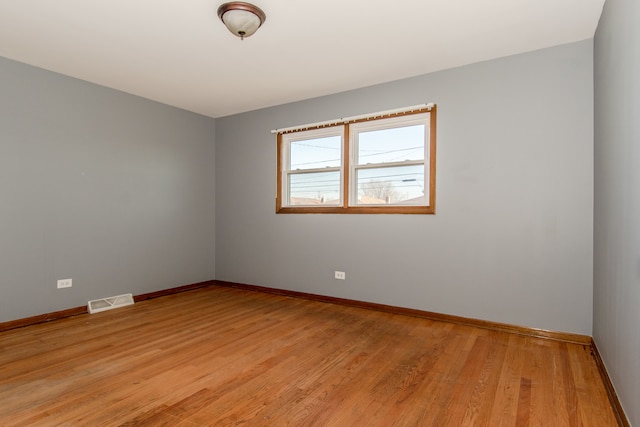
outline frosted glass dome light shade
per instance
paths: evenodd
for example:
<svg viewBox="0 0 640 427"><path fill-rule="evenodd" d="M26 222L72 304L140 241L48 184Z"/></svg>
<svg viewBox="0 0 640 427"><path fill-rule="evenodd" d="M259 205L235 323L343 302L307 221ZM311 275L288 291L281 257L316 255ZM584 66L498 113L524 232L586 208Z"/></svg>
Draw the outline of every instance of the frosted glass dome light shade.
<svg viewBox="0 0 640 427"><path fill-rule="evenodd" d="M254 34L266 19L265 13L258 7L248 3L242 2L231 2L222 4L217 11L219 17L230 31L235 35L243 39Z"/></svg>

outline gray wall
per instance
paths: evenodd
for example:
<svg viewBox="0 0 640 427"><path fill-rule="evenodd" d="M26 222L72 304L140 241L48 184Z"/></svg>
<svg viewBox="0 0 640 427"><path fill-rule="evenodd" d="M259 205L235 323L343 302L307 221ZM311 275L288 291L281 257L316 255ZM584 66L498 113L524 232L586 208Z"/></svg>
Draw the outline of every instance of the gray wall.
<svg viewBox="0 0 640 427"><path fill-rule="evenodd" d="M0 58L0 322L83 305L89 300L129 292L139 294L214 278L214 152L215 120L5 59ZM73 278L73 288L56 290L56 279Z"/></svg>
<svg viewBox="0 0 640 427"><path fill-rule="evenodd" d="M585 41L324 97L217 119L216 125L216 275L218 279L400 306L546 329L591 335L592 318L593 224L593 43ZM438 103L437 215L275 215L276 143L271 129L429 102ZM333 280L334 269L346 271L346 281Z"/></svg>
<svg viewBox="0 0 640 427"><path fill-rule="evenodd" d="M596 34L594 46L595 80L595 189L594 310L593 337L632 425L640 425L640 309L640 61L640 30L638 26L640 15L640 3L636 0L607 0Z"/></svg>

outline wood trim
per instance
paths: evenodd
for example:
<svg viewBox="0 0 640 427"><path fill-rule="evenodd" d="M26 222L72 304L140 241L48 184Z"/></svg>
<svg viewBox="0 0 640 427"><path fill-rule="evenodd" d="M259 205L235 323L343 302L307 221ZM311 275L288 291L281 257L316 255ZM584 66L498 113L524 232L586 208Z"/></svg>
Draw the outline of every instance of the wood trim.
<svg viewBox="0 0 640 427"><path fill-rule="evenodd" d="M88 313L87 306L81 306L63 310L14 320L0 323L0 332L51 321ZM134 296L134 301L137 302L150 299L174 294L213 285L216 281L210 280L207 281L186 285Z"/></svg>
<svg viewBox="0 0 640 427"><path fill-rule="evenodd" d="M291 297L307 299L323 302L386 312L396 314L424 318L432 320L510 333L589 346L592 342L592 338L585 335L559 332L488 321L420 310L341 298L281 289L231 282L215 280L214 285Z"/></svg>
<svg viewBox="0 0 640 427"><path fill-rule="evenodd" d="M360 206L356 207L352 206L346 208L341 206L327 207L313 207L309 206L295 207L284 207L277 211L278 214L365 214L435 214L433 207L427 206L406 206L394 205L392 206L382 206L368 207Z"/></svg>
<svg viewBox="0 0 640 427"><path fill-rule="evenodd" d="M166 289L149 293L142 294L134 296L134 301L138 302L146 300L174 294L196 289L205 287L216 284L214 280L208 280L210 281L205 281L187 285Z"/></svg>
<svg viewBox="0 0 640 427"><path fill-rule="evenodd" d="M280 213L283 207L282 204L282 168L282 145L283 143L282 138L282 134L278 133L277 136L277 150L276 148L277 156L277 176L276 183L277 187L276 196L276 213Z"/></svg>
<svg viewBox="0 0 640 427"><path fill-rule="evenodd" d="M0 332L32 325L51 321L82 314L86 314L88 311L86 306L80 306L59 311L48 313L38 315L14 320L0 323Z"/></svg>
<svg viewBox="0 0 640 427"><path fill-rule="evenodd" d="M429 170L429 204L430 214L435 214L436 204L436 154L437 132L436 128L437 124L437 105L434 105L430 111L430 135L429 142L430 146L429 163L430 161Z"/></svg>
<svg viewBox="0 0 640 427"><path fill-rule="evenodd" d="M599 372L603 382L619 426L624 427L632 427L619 400L616 392L600 354L598 350L595 342L592 337L590 346L591 348L591 353L595 360Z"/></svg>

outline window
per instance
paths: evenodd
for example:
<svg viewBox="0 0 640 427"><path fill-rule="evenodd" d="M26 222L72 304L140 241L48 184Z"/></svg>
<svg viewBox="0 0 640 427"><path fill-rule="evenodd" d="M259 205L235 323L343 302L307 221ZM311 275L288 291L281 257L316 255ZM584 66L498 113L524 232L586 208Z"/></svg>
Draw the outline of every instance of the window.
<svg viewBox="0 0 640 427"><path fill-rule="evenodd" d="M432 105L412 111L382 114L375 118L355 118L287 130L277 131L278 135L278 165L276 211L280 213L387 213L430 214L435 213L435 125L436 107Z"/></svg>

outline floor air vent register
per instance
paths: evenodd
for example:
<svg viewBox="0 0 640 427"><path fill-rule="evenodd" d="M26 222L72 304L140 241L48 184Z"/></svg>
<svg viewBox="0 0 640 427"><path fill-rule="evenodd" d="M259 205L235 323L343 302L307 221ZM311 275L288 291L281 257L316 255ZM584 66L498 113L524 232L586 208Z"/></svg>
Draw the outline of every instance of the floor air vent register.
<svg viewBox="0 0 640 427"><path fill-rule="evenodd" d="M128 293L130 294L126 294L105 298L88 301L88 310L90 314L92 314L116 308L130 305L134 304L132 294Z"/></svg>

